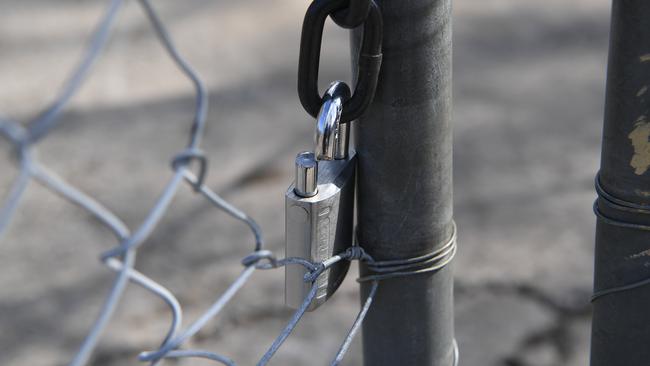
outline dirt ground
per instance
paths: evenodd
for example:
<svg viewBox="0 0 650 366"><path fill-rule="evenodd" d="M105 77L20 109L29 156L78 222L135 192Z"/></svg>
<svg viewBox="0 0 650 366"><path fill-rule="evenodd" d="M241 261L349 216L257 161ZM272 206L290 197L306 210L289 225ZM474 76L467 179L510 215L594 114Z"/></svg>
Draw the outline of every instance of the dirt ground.
<svg viewBox="0 0 650 366"><path fill-rule="evenodd" d="M456 329L463 366L584 366L588 365L591 278L595 219L590 208L595 197L593 181L599 162L609 23L608 0L456 0L454 7L454 41L455 215L459 228L459 251L456 261ZM292 179L293 155L310 144L313 127L295 92L300 24L308 2L283 0L159 0L155 2L179 47L207 82L211 104L203 147L211 161L207 181L214 190L252 215L263 227L270 250L283 253L283 193ZM170 176L169 161L184 146L193 107L191 86L168 60L135 1L126 2L107 49L87 83L65 111L62 125L40 145L39 156L49 167L111 208L133 228L139 224ZM114 274L98 262L99 253L116 244L109 232L80 210L33 183L0 246L0 364L8 366L62 365L68 363L96 315ZM0 115L26 122L52 99L79 56L107 1L0 1ZM156 231L139 252L137 268L171 289L184 305L186 323L199 315L229 284L241 270L240 259L253 249L249 231L184 187ZM292 314L283 305L283 270L257 274L219 317L193 339L190 345L222 353L244 366L255 363ZM138 365L137 353L158 346L170 321L165 305L145 291L130 286L94 357L92 365ZM273 365L327 364L358 311L358 285L350 275L336 296L319 311L309 314L276 356ZM326 33L321 80L350 79L348 34L329 23ZM0 143L0 194L5 194L16 171L7 143ZM359 339L346 358L347 365L361 364Z"/></svg>

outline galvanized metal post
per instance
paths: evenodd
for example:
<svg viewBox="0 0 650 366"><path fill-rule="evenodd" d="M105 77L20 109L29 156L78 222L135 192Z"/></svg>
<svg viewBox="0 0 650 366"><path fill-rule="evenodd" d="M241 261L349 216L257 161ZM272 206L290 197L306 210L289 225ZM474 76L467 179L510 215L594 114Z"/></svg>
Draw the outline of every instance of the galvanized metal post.
<svg viewBox="0 0 650 366"><path fill-rule="evenodd" d="M599 218L596 231L596 245L591 360L591 366L610 366L615 365L638 366L650 364L650 286L644 281L650 279L650 95L650 2L646 0L613 0L613 8L601 170L598 182L599 198L595 207Z"/></svg>
<svg viewBox="0 0 650 366"><path fill-rule="evenodd" d="M356 146L359 158L358 181L358 239L361 246L377 260L403 259L420 256L438 249L448 241L453 231L452 208L451 51L451 0L380 0L384 22L383 61L377 93L370 109L356 124ZM369 366L400 365L452 366L454 360L453 296L452 270L450 265L437 272L382 281L363 328L364 363ZM353 34L353 55L357 54L360 35L358 31ZM370 285L362 286L362 300L368 292Z"/></svg>

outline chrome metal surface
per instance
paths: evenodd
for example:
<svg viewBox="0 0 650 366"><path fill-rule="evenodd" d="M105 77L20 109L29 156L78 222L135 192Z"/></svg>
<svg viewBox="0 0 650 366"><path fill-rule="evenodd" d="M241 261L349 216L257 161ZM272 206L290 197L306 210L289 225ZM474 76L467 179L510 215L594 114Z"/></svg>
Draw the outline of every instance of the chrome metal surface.
<svg viewBox="0 0 650 366"><path fill-rule="evenodd" d="M318 193L312 197L302 197L296 194L294 185L288 189L285 196L286 228L286 257L299 257L315 262L320 262L352 245L355 177L356 154L352 151L346 160L319 161L318 184ZM302 266L287 266L285 273L285 300L288 307L298 308L311 290L312 284L305 281L306 269ZM340 261L317 279L317 293L308 310L314 310L328 299L339 286L348 270L349 265L348 261Z"/></svg>
<svg viewBox="0 0 650 366"><path fill-rule="evenodd" d="M296 195L303 197L311 197L317 194L318 190L317 187L318 167L318 163L315 159L314 153L310 152L301 152L296 156L295 163L295 182L294 191Z"/></svg>
<svg viewBox="0 0 650 366"><path fill-rule="evenodd" d="M285 194L285 245L287 258L295 257L305 259L314 263L320 263L352 245L353 236L356 154L348 154L349 146L348 126L340 124L343 102L349 92L347 87L342 88L343 83L337 82L331 84L325 95L322 107L318 115L315 136L315 153L300 153L296 159L296 180ZM312 311L325 302L335 291L343 280L348 269L350 262L342 261L325 270L313 283L306 279L307 269L302 266L287 266L285 272L285 300L288 307L299 308L315 286L317 292L307 310Z"/></svg>
<svg viewBox="0 0 650 366"><path fill-rule="evenodd" d="M348 155L349 147L350 133L349 135L350 127L350 123L344 124L338 124L338 128L336 134L336 142L334 155L334 159L339 160L346 159Z"/></svg>
<svg viewBox="0 0 650 366"><path fill-rule="evenodd" d="M315 139L315 152L316 160L333 160L336 147L336 135L342 111L343 100L339 97L333 97L325 100L318 115L314 141Z"/></svg>

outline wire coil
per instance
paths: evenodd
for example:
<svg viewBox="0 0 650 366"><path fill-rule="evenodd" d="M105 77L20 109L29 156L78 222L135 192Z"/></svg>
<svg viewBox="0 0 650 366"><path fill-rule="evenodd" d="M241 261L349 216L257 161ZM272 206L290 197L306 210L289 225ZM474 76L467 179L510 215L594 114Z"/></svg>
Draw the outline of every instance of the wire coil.
<svg viewBox="0 0 650 366"><path fill-rule="evenodd" d="M646 220L650 219L650 205L644 205L631 202L618 198L607 192L602 185L600 181L600 172L596 177L595 182L595 186L598 197L594 203L593 208L595 214L600 221L609 225L635 230L650 231L650 224L636 222L632 222L608 216L602 211L601 206L609 211L619 212L625 215L631 214L642 217ZM591 297L591 302L608 295L623 292L650 285L650 278L640 280L618 286L597 290L595 290Z"/></svg>
<svg viewBox="0 0 650 366"><path fill-rule="evenodd" d="M394 260L374 261L376 260L368 261L366 266L368 274L358 279L357 282L363 282L389 279L439 271L452 262L457 252L457 226L452 219L452 232L449 239L439 248L428 254L412 258Z"/></svg>

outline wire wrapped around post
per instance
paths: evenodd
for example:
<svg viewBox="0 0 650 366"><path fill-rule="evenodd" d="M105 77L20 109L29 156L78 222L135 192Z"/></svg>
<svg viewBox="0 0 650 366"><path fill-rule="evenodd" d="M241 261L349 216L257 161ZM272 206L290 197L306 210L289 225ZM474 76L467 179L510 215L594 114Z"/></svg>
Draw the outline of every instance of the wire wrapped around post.
<svg viewBox="0 0 650 366"><path fill-rule="evenodd" d="M591 366L609 366L614 365L647 366L650 359L650 313L648 309L650 302L650 268L648 258L650 247L650 121L650 98L645 94L650 80L650 3L646 0L613 0L610 47L600 173L596 180L598 199L594 207L597 217L596 236L591 355Z"/></svg>

